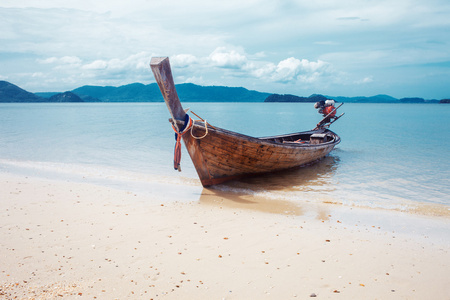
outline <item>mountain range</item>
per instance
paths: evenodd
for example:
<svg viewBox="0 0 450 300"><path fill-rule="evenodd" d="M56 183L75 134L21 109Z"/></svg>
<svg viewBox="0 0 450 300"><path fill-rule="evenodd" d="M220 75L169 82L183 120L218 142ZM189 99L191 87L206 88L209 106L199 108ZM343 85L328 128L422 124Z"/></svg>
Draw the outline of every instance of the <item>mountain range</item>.
<svg viewBox="0 0 450 300"><path fill-rule="evenodd" d="M107 86L92 86L86 85L63 93L49 92L31 93L13 84L6 81L0 81L0 103L11 102L24 102L31 103L54 102L164 102L158 86L156 83L146 85L139 83L130 84L117 87ZM405 98L399 99L386 95L378 95L370 97L334 97L315 94L308 97L303 97L292 95L283 95L260 92L246 89L242 87L208 86L201 86L189 83L175 85L180 99L185 102L316 102L325 99L333 99L339 102L360 103L450 103L450 99L436 100L426 100L422 98Z"/></svg>

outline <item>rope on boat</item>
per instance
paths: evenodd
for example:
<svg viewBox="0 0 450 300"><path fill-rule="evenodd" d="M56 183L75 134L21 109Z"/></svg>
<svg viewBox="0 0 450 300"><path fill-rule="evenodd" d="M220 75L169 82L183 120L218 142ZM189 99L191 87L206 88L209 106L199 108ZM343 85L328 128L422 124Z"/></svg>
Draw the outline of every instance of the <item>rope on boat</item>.
<svg viewBox="0 0 450 300"><path fill-rule="evenodd" d="M188 116L190 115L186 114L185 121L185 122L182 128L181 128L179 132L173 124L172 127L175 132L175 136L176 142L174 150L174 169L179 171L180 173L181 171L180 163L181 161L181 138L189 129L193 127L193 120Z"/></svg>
<svg viewBox="0 0 450 300"><path fill-rule="evenodd" d="M174 169L179 171L180 172L181 172L181 168L180 164L181 160L181 137L190 130L191 136L196 139L202 139L206 137L208 133L208 125L207 121L202 119L205 125L205 133L203 136L199 137L194 136L193 132L194 124L195 126L195 121L199 121L197 120L193 120L187 113L184 121L184 125L180 128L179 132L176 127L172 123L172 127L175 132L175 138L176 142L174 150Z"/></svg>
<svg viewBox="0 0 450 300"><path fill-rule="evenodd" d="M207 136L208 132L208 123L207 123L206 119L201 118L200 116L195 113L196 112L190 111L203 122L204 122L205 126L205 130L206 132L202 137L198 137L194 136L192 130L193 132L193 126L191 129L191 136L196 139L202 139ZM213 128L213 129L217 129L215 127L210 124L209 125L209 126ZM198 120L194 120L194 125L195 123L195 121L199 121Z"/></svg>
<svg viewBox="0 0 450 300"><path fill-rule="evenodd" d="M200 137L197 137L193 135L193 130L194 126L191 127L191 136L196 139L202 139L207 136L208 132L208 124L206 120L203 120L205 125L205 131L206 131L204 135ZM195 121L194 119L194 123L195 125Z"/></svg>
<svg viewBox="0 0 450 300"><path fill-rule="evenodd" d="M206 120L205 120L195 113L196 112L191 111L192 113L193 114L201 120L201 121L206 122ZM215 127L210 124L209 125L210 127L214 129L217 129Z"/></svg>

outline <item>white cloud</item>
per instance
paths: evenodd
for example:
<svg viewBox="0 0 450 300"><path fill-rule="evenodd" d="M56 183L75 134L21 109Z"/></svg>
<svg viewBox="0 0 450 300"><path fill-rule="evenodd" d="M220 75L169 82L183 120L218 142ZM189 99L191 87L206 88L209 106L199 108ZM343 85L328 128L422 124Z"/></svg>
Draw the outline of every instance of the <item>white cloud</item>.
<svg viewBox="0 0 450 300"><path fill-rule="evenodd" d="M252 66L251 74L255 77L260 78L267 78L271 77L271 73L272 74L276 71L277 67L274 63L267 63L260 67L258 67Z"/></svg>
<svg viewBox="0 0 450 300"><path fill-rule="evenodd" d="M179 54L171 57L170 58L171 66L180 68L184 68L192 65L197 63L198 60L197 59L194 55L188 54Z"/></svg>
<svg viewBox="0 0 450 300"><path fill-rule="evenodd" d="M103 60L96 60L92 62L83 66L82 68L88 70L99 70L106 69L108 66L108 62L107 62Z"/></svg>
<svg viewBox="0 0 450 300"><path fill-rule="evenodd" d="M57 62L60 60L56 57L49 57L51 58L42 59L38 59L38 62L45 64L52 64Z"/></svg>
<svg viewBox="0 0 450 300"><path fill-rule="evenodd" d="M251 74L256 77L268 81L285 83L301 81L304 82L312 82L318 80L323 73L327 71L329 64L323 61L319 60L315 62L304 59L299 59L292 57L280 61L276 66L274 63L268 63L258 68L252 69Z"/></svg>
<svg viewBox="0 0 450 300"><path fill-rule="evenodd" d="M276 81L284 82L288 82L291 81L296 78L301 69L302 62L299 60L292 57L289 58L284 60L280 62L279 63L276 68L275 72L272 74L272 78Z"/></svg>
<svg viewBox="0 0 450 300"><path fill-rule="evenodd" d="M184 82L185 83L193 83L199 85L205 85L205 81L203 77L202 76L198 77L194 76L192 77L186 78Z"/></svg>
<svg viewBox="0 0 450 300"><path fill-rule="evenodd" d="M313 61L291 57L282 60L277 63L267 61L265 56L260 54L251 55L244 53L240 53L236 50L229 50L224 47L219 47L205 57L197 57L191 54L176 55L170 58L172 67L177 68L175 75L177 80L203 85L204 84L211 84L224 85L223 81L222 83L211 80L207 82L204 79L204 75L212 73L214 68L225 69L226 73L222 71L221 79L230 81L237 80L242 83L243 81L256 79L267 83L273 83L294 84L299 82L308 83L313 83L320 80L323 76L328 77L332 72L329 63L321 60Z"/></svg>
<svg viewBox="0 0 450 300"><path fill-rule="evenodd" d="M247 60L246 56L241 54L234 50L228 50L224 47L220 47L215 50L209 55L209 60L212 64L214 66L222 68L232 68L236 69L240 68L246 64Z"/></svg>
<svg viewBox="0 0 450 300"><path fill-rule="evenodd" d="M82 69L89 70L102 70L106 69L113 70L129 70L148 69L150 60L151 54L144 52L133 54L123 59L119 58L115 58L108 60L96 60L83 66L82 65Z"/></svg>
<svg viewBox="0 0 450 300"><path fill-rule="evenodd" d="M64 56L59 58L57 57L51 57L44 59L38 59L38 63L39 62L43 64L62 64L79 65L82 61L79 57L73 56Z"/></svg>
<svg viewBox="0 0 450 300"><path fill-rule="evenodd" d="M61 63L68 64L72 64L72 65L76 64L80 64L81 63L81 59L75 56L65 56L60 59Z"/></svg>
<svg viewBox="0 0 450 300"><path fill-rule="evenodd" d="M361 79L355 81L355 84L365 84L372 83L374 81L373 76L368 76L366 77L365 77Z"/></svg>
<svg viewBox="0 0 450 300"><path fill-rule="evenodd" d="M31 75L33 78L44 78L45 76L45 74L41 72L36 72Z"/></svg>

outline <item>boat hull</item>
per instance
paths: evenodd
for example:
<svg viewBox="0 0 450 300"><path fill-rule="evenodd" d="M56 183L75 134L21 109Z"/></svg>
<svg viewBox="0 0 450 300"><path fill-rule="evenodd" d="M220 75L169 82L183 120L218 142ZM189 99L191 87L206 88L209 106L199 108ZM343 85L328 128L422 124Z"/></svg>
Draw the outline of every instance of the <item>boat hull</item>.
<svg viewBox="0 0 450 300"><path fill-rule="evenodd" d="M192 131L183 135L183 140L203 186L209 186L244 177L273 172L294 168L313 162L327 155L340 141L339 136L328 130L321 130L320 133L327 135L327 141L319 144L311 144L309 140L303 144L290 141L295 139L299 136L307 137L320 131L302 132L283 136L268 138L256 138L218 128L209 127L207 135L203 124L194 126ZM206 135L204 138L198 139L192 136L199 137Z"/></svg>

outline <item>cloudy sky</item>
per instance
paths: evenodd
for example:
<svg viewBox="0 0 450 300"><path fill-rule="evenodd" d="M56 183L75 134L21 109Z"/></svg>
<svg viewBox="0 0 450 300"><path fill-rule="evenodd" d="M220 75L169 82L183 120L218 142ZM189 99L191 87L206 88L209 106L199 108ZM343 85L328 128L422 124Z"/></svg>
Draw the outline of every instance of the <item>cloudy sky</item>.
<svg viewBox="0 0 450 300"><path fill-rule="evenodd" d="M170 56L176 83L188 82L203 85L239 86L264 92L308 96L314 93L336 96L368 96L386 94L399 98L416 96L428 99L450 98L450 0L281 0L133 0L127 1L105 0L0 0L0 80L6 80L32 92L54 91L61 92L85 85L118 86L135 82L147 84L155 82L148 64L152 56Z"/></svg>

